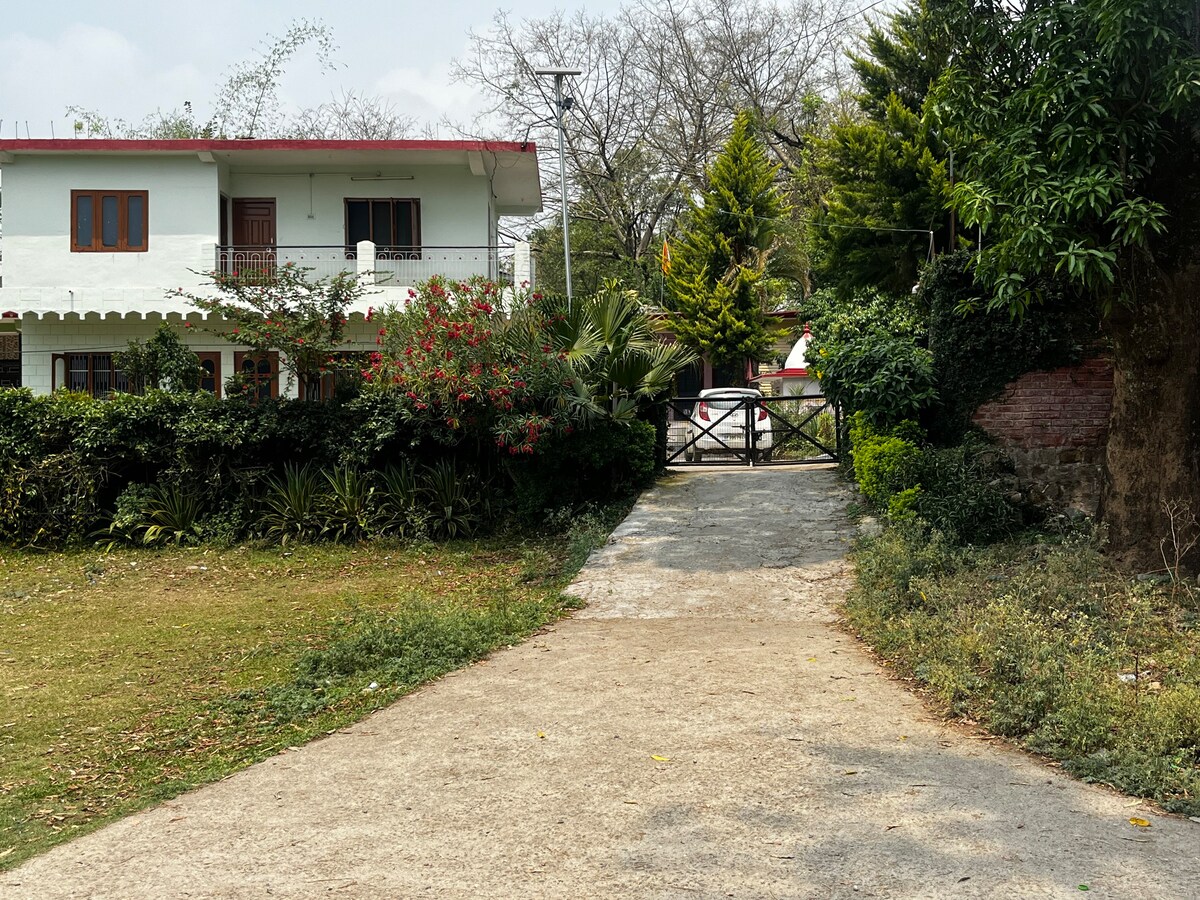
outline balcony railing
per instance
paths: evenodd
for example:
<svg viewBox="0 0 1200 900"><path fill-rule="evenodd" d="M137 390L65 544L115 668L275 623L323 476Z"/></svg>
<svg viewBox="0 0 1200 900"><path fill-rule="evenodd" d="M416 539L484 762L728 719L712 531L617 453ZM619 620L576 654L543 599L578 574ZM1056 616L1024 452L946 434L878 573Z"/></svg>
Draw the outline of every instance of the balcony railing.
<svg viewBox="0 0 1200 900"><path fill-rule="evenodd" d="M449 279L465 279L480 275L495 281L512 282L512 247L462 247L428 246L416 248L392 248L380 246L376 249L375 260L376 281L380 284L409 285L423 282L438 274Z"/></svg>
<svg viewBox="0 0 1200 900"><path fill-rule="evenodd" d="M306 246L217 246L217 269L226 275L236 275L247 280L269 279L276 268L290 262L299 267L312 270L312 276L319 278L331 277L343 273L355 273L358 269L356 247Z"/></svg>
<svg viewBox="0 0 1200 900"><path fill-rule="evenodd" d="M288 263L311 270L314 277L330 277L342 273L357 273L363 276L373 276L375 283L384 286L409 286L421 283L438 274L452 280L481 276L499 282L512 283L514 248L481 246L469 247L431 246L413 247L376 247L372 258L359 258L358 247L364 246L279 246L273 247L217 246L217 270L250 281L269 279L278 267Z"/></svg>

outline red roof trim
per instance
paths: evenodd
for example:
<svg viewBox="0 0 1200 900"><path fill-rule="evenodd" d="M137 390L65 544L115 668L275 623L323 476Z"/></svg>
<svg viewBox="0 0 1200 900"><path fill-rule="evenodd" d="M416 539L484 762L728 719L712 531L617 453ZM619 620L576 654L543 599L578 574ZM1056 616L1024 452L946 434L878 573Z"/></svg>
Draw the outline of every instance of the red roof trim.
<svg viewBox="0 0 1200 900"><path fill-rule="evenodd" d="M276 140L159 140L67 138L63 139L28 139L0 140L0 152L56 152L205 151L283 150L418 151L422 150L536 153L536 145L532 143L468 140Z"/></svg>
<svg viewBox="0 0 1200 900"><path fill-rule="evenodd" d="M782 369L778 371L769 373L765 373L755 376L752 380L759 380L775 378L792 377L805 378L809 377L809 370L805 368L794 368L790 369Z"/></svg>

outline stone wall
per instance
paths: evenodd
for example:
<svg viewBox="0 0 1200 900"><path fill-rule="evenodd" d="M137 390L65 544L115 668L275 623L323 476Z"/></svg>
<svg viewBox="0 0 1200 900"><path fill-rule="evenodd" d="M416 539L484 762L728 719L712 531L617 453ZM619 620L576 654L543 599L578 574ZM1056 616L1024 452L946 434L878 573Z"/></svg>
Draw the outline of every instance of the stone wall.
<svg viewBox="0 0 1200 900"><path fill-rule="evenodd" d="M1106 438L1113 391L1112 361L1101 356L1074 366L1028 373L1008 385L998 398L980 407L972 420L989 433L1011 458L1023 488L1034 501L1094 514L1099 500Z"/></svg>

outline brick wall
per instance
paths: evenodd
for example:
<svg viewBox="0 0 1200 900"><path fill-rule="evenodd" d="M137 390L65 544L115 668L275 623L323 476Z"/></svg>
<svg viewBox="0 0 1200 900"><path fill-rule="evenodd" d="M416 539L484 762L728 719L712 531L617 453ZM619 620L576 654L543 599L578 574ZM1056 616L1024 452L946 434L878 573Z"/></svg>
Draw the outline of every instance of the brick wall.
<svg viewBox="0 0 1200 900"><path fill-rule="evenodd" d="M1113 371L1110 359L1101 357L1084 361L1081 365L1029 373L1009 384L998 398L980 407L972 420L991 435L1013 460L1019 481L1031 499L1059 507L1072 507L1094 514L1099 499L1104 452L1113 392Z"/></svg>

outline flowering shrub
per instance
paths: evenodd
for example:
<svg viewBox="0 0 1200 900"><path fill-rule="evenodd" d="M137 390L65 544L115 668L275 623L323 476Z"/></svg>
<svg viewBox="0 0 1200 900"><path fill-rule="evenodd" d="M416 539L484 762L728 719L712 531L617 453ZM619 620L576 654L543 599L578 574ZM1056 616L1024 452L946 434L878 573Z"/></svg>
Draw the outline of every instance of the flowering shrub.
<svg viewBox="0 0 1200 900"><path fill-rule="evenodd" d="M549 433L567 432L587 394L581 398L565 353L556 351L544 334L549 322L539 295L512 291L478 278L464 283L435 278L416 289L410 289L406 305L376 313L378 348L363 373L367 390L389 394L398 399L405 416L438 441L454 445L468 438L490 441L509 455L531 454L540 440Z"/></svg>
<svg viewBox="0 0 1200 900"><path fill-rule="evenodd" d="M248 272L205 272L216 292L212 295L199 295L177 288L168 295L182 297L201 311L218 314L229 326L216 333L227 341L262 352L276 350L282 354L281 363L299 384L301 399L319 399L321 377L347 366L346 356L337 351L343 342L347 308L363 296L366 289L354 274L344 273L329 278L309 279L310 269L288 262L276 267Z"/></svg>

